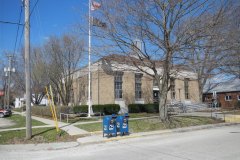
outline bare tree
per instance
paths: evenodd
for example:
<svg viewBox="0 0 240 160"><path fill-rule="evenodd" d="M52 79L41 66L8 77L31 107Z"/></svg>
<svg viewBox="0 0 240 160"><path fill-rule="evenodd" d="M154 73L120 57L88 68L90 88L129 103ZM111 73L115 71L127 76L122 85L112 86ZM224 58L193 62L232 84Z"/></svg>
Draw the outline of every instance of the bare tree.
<svg viewBox="0 0 240 160"><path fill-rule="evenodd" d="M175 62L182 61L181 57L179 56L179 52L188 45L201 38L197 35L188 34L190 28L195 25L197 18L207 10L211 8L213 1L183 0L150 0L152 1L138 0L131 1L123 0L117 0L111 1L101 0L102 5L101 12L99 16L102 21L106 23L103 28L94 28L95 36L100 39L105 39L103 44L107 44L103 49L108 49L109 53L117 53L129 56L129 61L133 55L139 59L141 63L135 63L133 60L132 64L140 70L153 77L157 82L159 90L159 107L160 119L165 122L168 118L167 113L167 94L170 87L169 82L172 75L178 71L174 67ZM192 18L192 21L189 21L188 25L182 33L178 32L181 25ZM134 42L137 38L143 45L140 47ZM163 69L159 69L160 66Z"/></svg>
<svg viewBox="0 0 240 160"><path fill-rule="evenodd" d="M72 73L76 70L79 65L80 58L82 57L83 53L83 45L84 47L83 41L78 38L77 36L72 35L68 34L70 35L64 35L60 37L51 37L44 47L45 57L45 64L47 67L47 75L50 79L50 84L52 84L53 88L54 91L60 96L62 104L67 105L68 105L71 100L72 89L73 81L73 75Z"/></svg>
<svg viewBox="0 0 240 160"><path fill-rule="evenodd" d="M31 51L31 76L32 74L31 81L31 90L32 94L31 101L33 104L40 104L43 97L44 97L45 93L45 86L49 84L49 82L48 78L46 74L45 67L43 60L43 55L41 49L42 48L33 48ZM19 55L15 55L18 56L18 57L14 64L15 64L16 71L13 75L14 87L15 96L23 96L25 92L25 88L24 61L24 54L23 52Z"/></svg>
<svg viewBox="0 0 240 160"><path fill-rule="evenodd" d="M184 58L184 62L188 67L193 69L197 74L198 85L199 97L200 101L202 101L203 90L205 85L207 81L215 76L224 73L220 69L222 65L223 60L227 57L226 54L232 49L226 43L226 37L227 37L225 29L228 25L227 17L229 12L229 8L233 5L230 4L232 3L219 5L215 7L216 12L206 12L199 17L195 18L194 17L195 25L189 28L188 21L180 27L179 33L185 32L185 28L188 28L188 34L193 36L202 37L193 41L189 44L182 50L181 54Z"/></svg>
<svg viewBox="0 0 240 160"><path fill-rule="evenodd" d="M25 76L24 71L25 73L24 66L24 49L22 49L21 52L21 54L17 55L15 55L16 61L14 62L14 66L16 70L16 71L13 75L12 81L13 80L14 82L14 88L15 96L23 96L25 92Z"/></svg>
<svg viewBox="0 0 240 160"><path fill-rule="evenodd" d="M201 101L204 87L207 81L212 78L220 75L224 76L232 74L237 75L237 72L239 72L239 62L240 58L238 53L239 45L239 30L239 21L237 17L237 13L240 13L237 8L239 8L235 1L228 1L220 5L216 6L216 12L209 12L202 15L198 20L193 28L189 29L189 34L201 36L202 38L187 46L182 55L186 58L184 62L197 73L198 79L199 97ZM214 84L207 86L211 86L208 90L222 82L219 79L217 83L215 80ZM182 26L184 27L188 26L188 23L186 23Z"/></svg>
<svg viewBox="0 0 240 160"><path fill-rule="evenodd" d="M222 62L221 70L226 74L235 76L240 78L240 56L239 52L240 48L240 22L239 18L240 14L240 4L237 0L229 11L228 15L226 16L226 20L228 24L225 28L226 36L224 40L225 40L225 45L227 45L229 49L225 57Z"/></svg>
<svg viewBox="0 0 240 160"><path fill-rule="evenodd" d="M33 48L31 54L31 78L32 76L31 82L32 88L32 97L31 101L35 104L37 105L41 103L42 100L46 93L45 88L50 82L49 77L48 77L45 65L44 58L43 58L44 56L42 52L41 48Z"/></svg>

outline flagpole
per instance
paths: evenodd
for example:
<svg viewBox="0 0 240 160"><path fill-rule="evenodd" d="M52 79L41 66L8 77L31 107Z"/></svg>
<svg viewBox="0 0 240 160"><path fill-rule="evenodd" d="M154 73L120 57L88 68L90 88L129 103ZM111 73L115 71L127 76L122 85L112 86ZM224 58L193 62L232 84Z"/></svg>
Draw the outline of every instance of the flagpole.
<svg viewBox="0 0 240 160"><path fill-rule="evenodd" d="M89 25L88 23L89 27L89 39L88 54L88 59L89 61L88 66L89 64L88 68L89 66L88 70L89 68L88 73L88 117L91 117L91 0L89 0L89 14L88 21Z"/></svg>

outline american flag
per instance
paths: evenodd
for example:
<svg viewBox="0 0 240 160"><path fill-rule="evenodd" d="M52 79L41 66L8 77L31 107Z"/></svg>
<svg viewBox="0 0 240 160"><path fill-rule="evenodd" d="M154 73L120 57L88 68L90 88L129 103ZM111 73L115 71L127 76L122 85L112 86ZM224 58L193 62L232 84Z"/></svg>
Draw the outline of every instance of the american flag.
<svg viewBox="0 0 240 160"><path fill-rule="evenodd" d="M101 6L101 4L97 2L93 1L92 0L91 7L92 12L93 11L99 9Z"/></svg>

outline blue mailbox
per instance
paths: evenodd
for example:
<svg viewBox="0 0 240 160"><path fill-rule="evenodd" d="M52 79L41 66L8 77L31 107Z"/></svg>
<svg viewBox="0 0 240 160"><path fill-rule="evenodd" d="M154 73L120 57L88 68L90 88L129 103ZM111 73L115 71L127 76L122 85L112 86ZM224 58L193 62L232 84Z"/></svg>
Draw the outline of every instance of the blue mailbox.
<svg viewBox="0 0 240 160"><path fill-rule="evenodd" d="M112 114L114 115L108 116L104 116L103 121L103 138L106 133L108 136L112 135L117 136L116 121L116 117L117 119L116 115Z"/></svg>
<svg viewBox="0 0 240 160"><path fill-rule="evenodd" d="M125 115L119 116L118 116L116 120L117 122L116 121L117 125L117 132L120 132L121 135L128 134L129 134L129 127L128 123L129 115L126 113Z"/></svg>

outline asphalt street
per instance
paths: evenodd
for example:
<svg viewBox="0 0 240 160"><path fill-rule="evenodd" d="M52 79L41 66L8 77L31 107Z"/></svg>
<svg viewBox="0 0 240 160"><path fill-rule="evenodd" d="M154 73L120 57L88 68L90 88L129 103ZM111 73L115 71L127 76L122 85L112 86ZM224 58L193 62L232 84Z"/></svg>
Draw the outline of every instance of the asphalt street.
<svg viewBox="0 0 240 160"><path fill-rule="evenodd" d="M111 141L106 143L83 145L77 145L71 148L56 150L47 149L37 150L32 150L33 145L22 145L21 150L16 150L11 147L7 149L0 145L0 160L9 160L22 159L27 160L32 159L37 160L41 160L45 159L50 160L91 160L96 159L101 160L105 159L126 160L176 160L240 160L240 153L239 149L240 143L240 125L235 125L233 126L228 126L194 131L178 133L172 133L168 134L134 138L121 140L122 141Z"/></svg>

